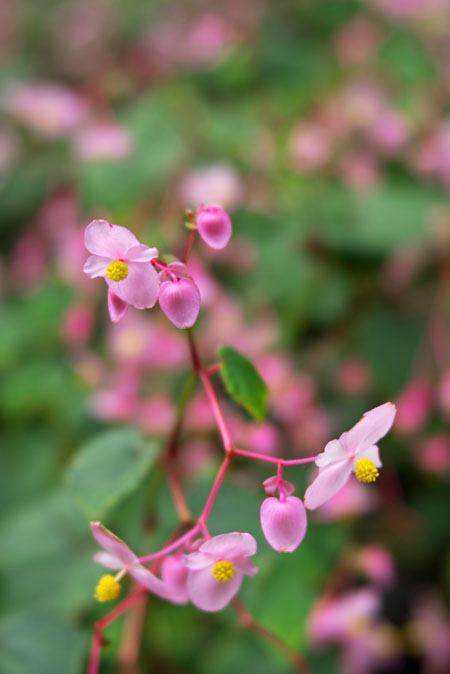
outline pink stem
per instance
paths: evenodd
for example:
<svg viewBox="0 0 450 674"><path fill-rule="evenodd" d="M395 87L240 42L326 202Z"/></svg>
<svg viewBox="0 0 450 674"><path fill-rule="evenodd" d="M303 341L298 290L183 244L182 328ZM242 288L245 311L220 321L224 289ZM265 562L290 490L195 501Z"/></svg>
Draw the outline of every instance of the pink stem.
<svg viewBox="0 0 450 674"><path fill-rule="evenodd" d="M317 456L312 456L314 457L310 457L299 459L287 460L283 460L283 466L293 465L297 465L315 462L317 458Z"/></svg>
<svg viewBox="0 0 450 674"><path fill-rule="evenodd" d="M160 269L166 272L171 276L174 281L178 281L178 279L176 275L168 268L168 266L163 263L158 262L156 259L151 259L151 264L155 267Z"/></svg>
<svg viewBox="0 0 450 674"><path fill-rule="evenodd" d="M206 371L199 369L198 374L201 379L207 395L217 423L224 448L227 453L233 449L233 442L220 406L214 389Z"/></svg>
<svg viewBox="0 0 450 674"><path fill-rule="evenodd" d="M142 563L148 562L165 556L169 553L176 549L195 535L201 528L200 524L197 524L189 531L184 535L176 540L171 544L163 548L157 552L146 556L140 557L139 560Z"/></svg>
<svg viewBox="0 0 450 674"><path fill-rule="evenodd" d="M278 464L277 471L277 481L279 492L281 502L285 500L285 496L283 486L283 482L282 473L283 465L281 462Z"/></svg>
<svg viewBox="0 0 450 674"><path fill-rule="evenodd" d="M87 674L98 674L99 667L100 661L100 656L102 644L102 637L101 632L94 631L91 648L87 671Z"/></svg>
<svg viewBox="0 0 450 674"><path fill-rule="evenodd" d="M317 458L317 456L310 457L299 459L287 460L265 455L258 453L240 449L234 448L233 450L233 454L236 454L250 458L267 462L283 466L304 464L314 462Z"/></svg>
<svg viewBox="0 0 450 674"><path fill-rule="evenodd" d="M228 468L232 458L232 455L227 455L224 460L220 468L215 481L208 498L203 510L197 522L202 526L206 524L208 518L216 497Z"/></svg>

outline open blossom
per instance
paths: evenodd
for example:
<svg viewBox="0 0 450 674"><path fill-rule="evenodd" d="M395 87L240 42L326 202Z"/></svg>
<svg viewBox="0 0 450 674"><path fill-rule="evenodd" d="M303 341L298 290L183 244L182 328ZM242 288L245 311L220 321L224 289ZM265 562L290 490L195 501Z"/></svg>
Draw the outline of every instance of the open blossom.
<svg viewBox="0 0 450 674"><path fill-rule="evenodd" d="M188 570L187 590L191 602L201 610L209 612L214 612L223 609L239 591L244 575L256 575L258 568L247 558L256 553L257 547L255 539L248 533L233 532L216 536L203 543L196 552L184 556L184 563Z"/></svg>
<svg viewBox="0 0 450 674"><path fill-rule="evenodd" d="M86 248L91 254L84 266L83 270L90 278L103 277L108 285L108 307L111 319L114 323L122 319L130 304L139 309L149 308L154 306L158 298L159 290L159 278L150 261L158 256L158 250L140 243L132 233L124 227L112 224L104 220L94 220L86 227L84 240Z"/></svg>
<svg viewBox="0 0 450 674"><path fill-rule="evenodd" d="M379 475L377 468L381 467L378 448L375 443L387 434L393 423L396 412L395 404L388 402L365 413L362 418L354 427L326 445L325 449L317 458L315 463L319 468L319 472L315 480L308 488L305 494L305 506L310 509L315 509L324 503L342 488L353 471L361 482L373 482Z"/></svg>
<svg viewBox="0 0 450 674"><path fill-rule="evenodd" d="M126 572L147 589L162 598L169 599L171 594L169 587L141 564L138 558L123 541L116 536L99 522L91 522L91 528L94 538L106 551L94 554L94 560L105 567L119 571L115 578L111 575L103 576L96 588L95 598L102 602L114 599L120 594L119 580Z"/></svg>

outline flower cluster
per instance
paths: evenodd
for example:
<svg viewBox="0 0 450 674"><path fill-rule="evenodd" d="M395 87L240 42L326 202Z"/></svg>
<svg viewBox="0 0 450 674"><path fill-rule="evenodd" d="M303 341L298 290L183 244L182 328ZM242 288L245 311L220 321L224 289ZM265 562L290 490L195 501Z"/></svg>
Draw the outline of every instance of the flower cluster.
<svg viewBox="0 0 450 674"><path fill-rule="evenodd" d="M158 250L140 243L127 228L110 223L105 220L93 220L86 228L84 240L85 246L91 255L85 263L83 270L90 278L103 277L108 285L108 309L111 320L116 323L123 318L130 304L137 309L152 308L158 300L162 311L175 326L182 329L192 327L196 321L199 313L201 300L198 287L188 273L186 266L178 261L167 265L158 260ZM229 216L220 205L214 204L209 206L200 206L188 225L193 231L197 230L207 245L214 249L223 249L230 239L232 226Z"/></svg>

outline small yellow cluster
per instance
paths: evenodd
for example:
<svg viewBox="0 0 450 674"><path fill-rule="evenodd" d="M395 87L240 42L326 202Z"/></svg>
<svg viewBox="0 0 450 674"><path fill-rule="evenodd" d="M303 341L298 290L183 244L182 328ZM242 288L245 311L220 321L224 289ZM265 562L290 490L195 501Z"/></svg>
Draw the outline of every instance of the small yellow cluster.
<svg viewBox="0 0 450 674"><path fill-rule="evenodd" d="M235 569L232 563L228 561L224 560L220 560L214 564L212 572L217 582L228 582L234 577L235 573Z"/></svg>
<svg viewBox="0 0 450 674"><path fill-rule="evenodd" d="M94 598L101 603L111 601L118 597L121 591L121 585L112 575L108 574L102 577L96 587Z"/></svg>
<svg viewBox="0 0 450 674"><path fill-rule="evenodd" d="M126 263L120 260L117 260L110 263L106 271L106 275L109 279L113 281L118 282L127 278L128 274L128 267Z"/></svg>
<svg viewBox="0 0 450 674"><path fill-rule="evenodd" d="M356 476L361 482L368 483L374 482L379 476L379 472L375 465L371 460L366 458L362 458L356 462L356 468L355 472Z"/></svg>

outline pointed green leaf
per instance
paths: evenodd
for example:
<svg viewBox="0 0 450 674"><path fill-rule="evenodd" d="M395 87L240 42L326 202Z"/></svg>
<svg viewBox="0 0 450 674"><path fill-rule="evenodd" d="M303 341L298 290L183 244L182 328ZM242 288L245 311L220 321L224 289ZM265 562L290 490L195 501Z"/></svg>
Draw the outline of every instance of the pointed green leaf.
<svg viewBox="0 0 450 674"><path fill-rule="evenodd" d="M237 351L229 347L220 347L219 354L222 362L220 372L227 391L232 398L238 403L242 405L249 413L259 421L263 420L266 414L268 391L267 386L251 362Z"/></svg>

